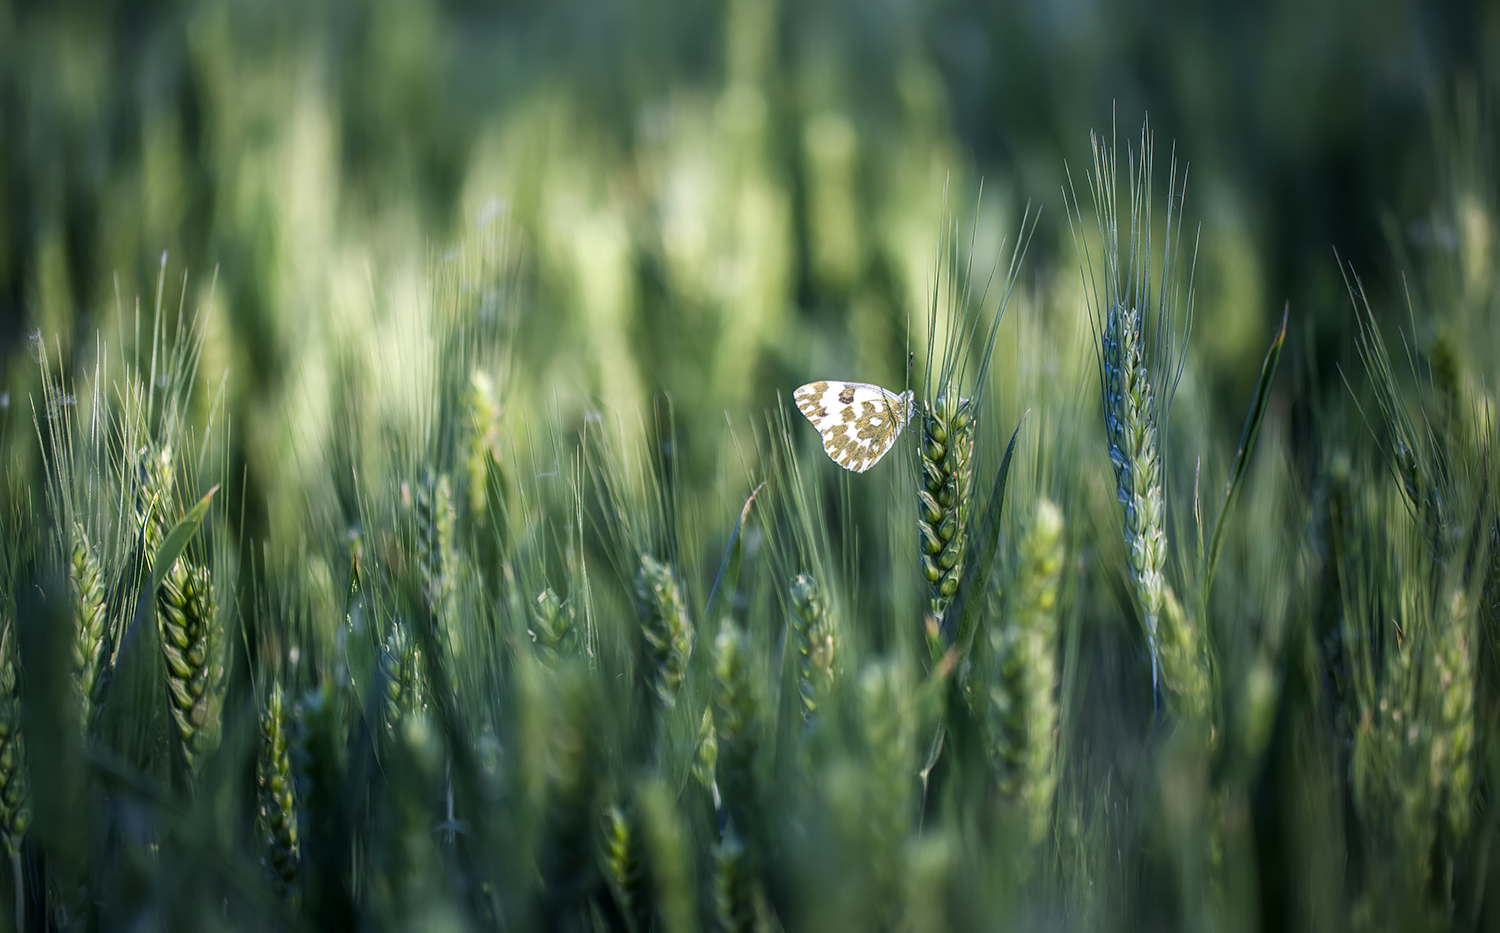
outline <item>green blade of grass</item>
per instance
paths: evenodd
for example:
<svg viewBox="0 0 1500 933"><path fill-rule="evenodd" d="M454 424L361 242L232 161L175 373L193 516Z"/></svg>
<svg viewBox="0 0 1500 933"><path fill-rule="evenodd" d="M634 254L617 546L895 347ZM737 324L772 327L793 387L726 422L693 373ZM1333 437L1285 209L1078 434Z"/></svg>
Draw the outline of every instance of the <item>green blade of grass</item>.
<svg viewBox="0 0 1500 933"><path fill-rule="evenodd" d="M1266 354L1254 397L1245 421L1232 470L1215 524L1202 579L1202 598L1206 601L1223 541L1223 537L1229 515L1248 468L1248 462L1267 410L1271 387L1284 345L1289 313L1289 303L1284 310L1282 322Z"/></svg>
<svg viewBox="0 0 1500 933"><path fill-rule="evenodd" d="M737 586L743 551L742 529L757 495L764 489L765 483L763 482L755 488L747 499L736 522L705 607L704 620L709 622L715 618L714 613L722 591L732 593Z"/></svg>
<svg viewBox="0 0 1500 933"><path fill-rule="evenodd" d="M954 646L956 650L955 663L969 651L977 630L984 599L998 546L1001 529L1001 514L1015 447L1025 417L1024 413L1010 440L997 473L978 538L979 548L969 553L959 591L955 596L959 626ZM944 667L952 668L946 658L936 671Z"/></svg>

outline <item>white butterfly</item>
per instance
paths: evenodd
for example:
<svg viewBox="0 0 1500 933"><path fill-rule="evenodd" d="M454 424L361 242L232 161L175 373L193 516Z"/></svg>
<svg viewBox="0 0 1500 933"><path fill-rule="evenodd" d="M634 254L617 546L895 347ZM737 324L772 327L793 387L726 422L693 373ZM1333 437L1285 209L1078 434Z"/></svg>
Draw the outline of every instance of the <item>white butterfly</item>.
<svg viewBox="0 0 1500 933"><path fill-rule="evenodd" d="M912 416L914 399L912 391L897 394L875 385L855 382L821 381L804 385L795 390L794 397L799 409L822 435L825 452L840 466L857 473L862 473L875 465L889 450Z"/></svg>

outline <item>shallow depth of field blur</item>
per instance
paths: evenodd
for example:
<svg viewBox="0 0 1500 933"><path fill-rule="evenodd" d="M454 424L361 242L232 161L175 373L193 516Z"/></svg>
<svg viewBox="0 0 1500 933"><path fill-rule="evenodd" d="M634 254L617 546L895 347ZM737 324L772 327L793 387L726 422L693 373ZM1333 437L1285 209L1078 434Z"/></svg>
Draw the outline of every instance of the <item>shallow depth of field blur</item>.
<svg viewBox="0 0 1500 933"><path fill-rule="evenodd" d="M1500 925L1500 474L1500 8L1484 3L1280 0L1259 4L808 0L368 1L0 2L0 856L0 929L861 930L1082 929L1493 929ZM916 416L884 461L860 476L838 469L791 398L798 385L828 378L917 390ZM1133 337L1104 284L1115 223L1122 276L1150 268L1147 317ZM1132 194L1145 176L1151 216L1131 228ZM971 360L961 376L940 371L945 348Z"/></svg>

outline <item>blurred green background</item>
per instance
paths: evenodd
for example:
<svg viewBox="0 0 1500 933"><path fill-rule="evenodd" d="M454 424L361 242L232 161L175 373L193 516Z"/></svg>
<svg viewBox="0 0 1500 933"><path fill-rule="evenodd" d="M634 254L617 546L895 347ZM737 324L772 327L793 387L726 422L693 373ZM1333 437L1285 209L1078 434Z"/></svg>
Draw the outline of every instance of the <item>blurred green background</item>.
<svg viewBox="0 0 1500 933"><path fill-rule="evenodd" d="M205 383L224 384L242 452L330 377L324 348L420 302L422 275L447 248L491 223L504 228L527 300L522 342L533 399L575 419L593 397L632 413L668 392L683 418L719 426L725 413L757 412L809 377L902 381L907 315L921 317L943 210L972 222L981 266L1030 204L1044 210L1022 285L1037 306L1068 319L1082 313L1061 190L1085 162L1090 129L1132 137L1148 114L1160 146L1189 166L1188 228L1201 224L1195 347L1214 392L1243 400L1282 302L1293 305L1293 357L1312 356L1324 381L1347 350L1348 308L1334 250L1380 291L1398 286L1402 251L1455 251L1464 221L1451 210L1455 186L1485 183L1486 166L1448 156L1492 130L1487 103L1500 55L1500 12L1494 4L1283 0L1247 6L1174 2L670 2L225 2L6 3L0 7L0 361L12 399L25 396L27 336L38 333L80 361L97 336L108 343L138 298L149 306L165 262L166 305L209 306ZM247 456L251 513L279 467ZM718 463L716 440L692 452L705 472Z"/></svg>
<svg viewBox="0 0 1500 933"><path fill-rule="evenodd" d="M921 348L946 215L981 283L1028 211L1042 210L1000 338L993 384L1004 426L1033 406L1016 502L1059 496L1077 542L1076 563L1107 568L1075 594L1097 674L1075 689L1084 714L1061 729L1079 752L1063 814L1114 799L1095 775L1121 774L1149 742L1145 655L1126 618L1118 516L1095 412L1092 338L1064 196L1075 181L1086 214L1091 130L1133 142L1148 116L1157 144L1159 197L1170 154L1188 175L1185 222L1195 246L1195 328L1168 449L1202 452L1204 490L1218 488L1275 323L1289 304L1292 321L1258 467L1216 604L1230 633L1225 696L1256 687L1285 642L1311 658L1311 618L1333 619L1334 592L1313 587L1313 533L1366 439L1353 400L1367 396L1343 262L1364 279L1374 313L1409 336L1478 424L1491 413L1500 282L1495 281L1500 3L1278 0L1258 4L1053 2L567 0L496 5L425 0L0 3L0 428L15 476L42 476L34 411L45 353L80 398L113 382L91 376L96 360L145 359L151 310L204 327L190 432L225 406L229 450L205 472L226 482L214 533L239 544L241 611L261 578L306 576L328 606L355 551L355 467L385 462L364 493L408 500L424 456L406 422L436 421L441 392L470 404L470 371L494 372L499 393L475 390L533 445L509 445L545 512L573 519L569 467L584 475L580 427L617 420L621 452L642 449L696 540L672 545L689 589L711 581L757 451L748 427L803 382L826 377L902 385L909 344ZM1345 763L1308 760L1289 712L1256 780L1238 775L1257 834L1239 833L1264 875L1258 895L1273 926L1308 886L1336 911L1349 839L1310 775L1342 775ZM850 644L899 654L917 589L897 568L915 546L908 481L894 468L858 484L814 454L840 526L826 529L865 601ZM1288 664L1287 708L1312 718L1324 668ZM454 307L504 347L438 345ZM1176 520L1197 483L1199 460L1173 460ZM1122 890L1167 876L1164 859L1144 873L1120 868ZM1486 853L1465 891L1499 883ZM1192 827L1165 810L1164 830L1192 843ZM657 545L610 528L618 551ZM989 457L1008 433L987 425L980 450ZM1173 895L1164 888L1143 898L1145 918ZM793 442L812 452L813 433L796 418ZM627 610L603 615L632 633Z"/></svg>

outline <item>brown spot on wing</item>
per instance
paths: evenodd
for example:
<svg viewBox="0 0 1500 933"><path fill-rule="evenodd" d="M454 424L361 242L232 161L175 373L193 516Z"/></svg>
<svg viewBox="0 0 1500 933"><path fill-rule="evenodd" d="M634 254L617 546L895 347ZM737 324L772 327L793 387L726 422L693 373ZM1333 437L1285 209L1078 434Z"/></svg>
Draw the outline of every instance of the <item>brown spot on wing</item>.
<svg viewBox="0 0 1500 933"><path fill-rule="evenodd" d="M837 398L841 404L848 405L854 401L855 391L853 385L846 385Z"/></svg>
<svg viewBox="0 0 1500 933"><path fill-rule="evenodd" d="M796 403L805 416L816 423L827 416L827 409L820 403L827 393L828 385L825 381L811 384L801 387L794 396Z"/></svg>

